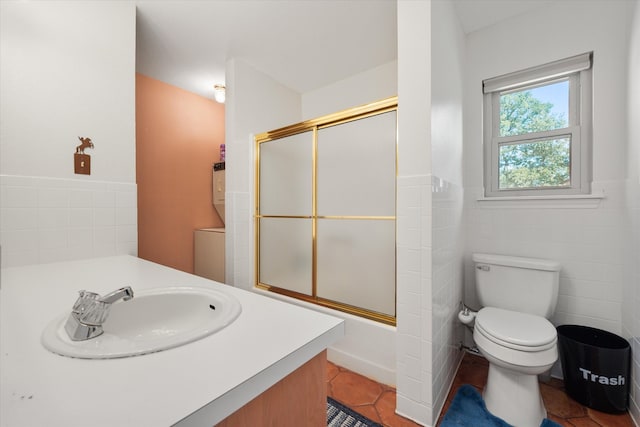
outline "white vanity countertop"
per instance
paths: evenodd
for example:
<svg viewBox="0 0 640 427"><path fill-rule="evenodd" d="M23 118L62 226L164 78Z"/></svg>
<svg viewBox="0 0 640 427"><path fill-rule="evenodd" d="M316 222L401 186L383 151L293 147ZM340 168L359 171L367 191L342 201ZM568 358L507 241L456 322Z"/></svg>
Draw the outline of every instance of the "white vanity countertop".
<svg viewBox="0 0 640 427"><path fill-rule="evenodd" d="M117 427L213 426L332 344L344 335L343 320L162 266L132 256L119 256L78 261L17 267L2 269L0 288L0 427L65 426ZM80 289L87 289L103 295L127 284L135 290L173 286L198 286L224 290L241 301L242 313L232 324L210 336L183 346L143 356L115 359L74 359L53 354L40 345L41 333L51 320L70 310Z"/></svg>

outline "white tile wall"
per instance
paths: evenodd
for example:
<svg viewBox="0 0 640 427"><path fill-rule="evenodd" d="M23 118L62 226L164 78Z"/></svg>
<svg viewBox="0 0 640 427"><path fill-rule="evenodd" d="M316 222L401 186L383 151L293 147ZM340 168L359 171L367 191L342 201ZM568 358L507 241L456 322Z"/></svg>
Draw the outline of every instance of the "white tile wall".
<svg viewBox="0 0 640 427"><path fill-rule="evenodd" d="M399 407L402 414L416 420L426 420L428 424L433 425L443 405L462 355L459 349L459 344L462 338L462 330L457 318L459 302L462 298L462 217L463 195L462 188L440 178L425 176L398 177L397 248L398 265L397 374Z"/></svg>
<svg viewBox="0 0 640 427"><path fill-rule="evenodd" d="M627 212L629 220L630 229L626 260L627 266L624 277L625 283L623 295L624 300L623 309L623 336L630 340L632 348L632 375L629 411L636 424L640 426L640 311L637 307L640 307L640 183L635 180L627 180Z"/></svg>
<svg viewBox="0 0 640 427"><path fill-rule="evenodd" d="M510 206L491 207L492 202L485 202L481 205L475 200L483 193L480 188L468 189L466 200L466 243L465 286L467 302L473 306L478 306L475 296L473 267L469 257L472 252L482 252L552 259L561 262L559 298L556 312L552 320L556 325L575 323L607 330L617 334L621 333L622 289L624 277L624 243L629 231L625 228L624 191L624 182L610 181L597 183L597 187L604 191L605 197L596 208L573 208L548 206L526 209L517 200Z"/></svg>
<svg viewBox="0 0 640 427"><path fill-rule="evenodd" d="M463 289L463 263L462 259L463 247L463 189L459 186L437 177L432 177L432 268L433 272L432 287L432 319L433 337L432 341L433 367L433 381L431 385L433 392L433 406L436 411L440 410L444 404L451 384L462 356L459 345L462 340L463 329L457 317Z"/></svg>
<svg viewBox="0 0 640 427"><path fill-rule="evenodd" d="M432 268L431 261L432 215L431 177L427 175L419 176L402 176L397 178L397 233L397 364L396 368L397 386L397 409L403 415L415 420L432 420L434 416L432 381L434 377L433 370Z"/></svg>
<svg viewBox="0 0 640 427"><path fill-rule="evenodd" d="M632 349L632 376L629 411L636 425L640 427L640 274L640 124L637 119L640 112L640 83L637 77L640 70L640 2L636 1L628 50L627 107L627 133L628 137L627 152L626 212L628 217L629 226L628 241L625 260L626 264L623 293L623 336L630 341Z"/></svg>
<svg viewBox="0 0 640 427"><path fill-rule="evenodd" d="M0 175L0 224L1 266L5 267L122 254L137 255L137 188L135 183L124 183L7 175Z"/></svg>

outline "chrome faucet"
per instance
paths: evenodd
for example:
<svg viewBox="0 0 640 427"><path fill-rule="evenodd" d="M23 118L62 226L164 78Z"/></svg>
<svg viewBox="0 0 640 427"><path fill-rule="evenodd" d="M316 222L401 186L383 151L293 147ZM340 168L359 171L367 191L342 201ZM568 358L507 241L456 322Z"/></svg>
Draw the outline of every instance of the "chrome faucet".
<svg viewBox="0 0 640 427"><path fill-rule="evenodd" d="M133 298L134 294L132 288L128 286L112 292L102 297L96 293L83 290L79 291L79 296L74 305L65 325L65 329L71 340L76 341L88 340L96 337L100 335L104 332L102 326L108 317L110 308L112 304L121 299L125 301Z"/></svg>
<svg viewBox="0 0 640 427"><path fill-rule="evenodd" d="M130 300L134 296L132 288L127 286L114 291L98 299L103 302L108 304L112 304L120 299L124 301Z"/></svg>

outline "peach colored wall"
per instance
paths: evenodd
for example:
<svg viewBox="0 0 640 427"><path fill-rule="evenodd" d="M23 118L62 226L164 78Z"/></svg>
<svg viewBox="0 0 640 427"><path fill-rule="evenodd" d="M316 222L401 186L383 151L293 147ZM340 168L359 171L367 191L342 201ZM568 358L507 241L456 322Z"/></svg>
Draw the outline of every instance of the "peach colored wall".
<svg viewBox="0 0 640 427"><path fill-rule="evenodd" d="M193 229L224 226L212 203L212 165L219 160L219 145L224 143L224 105L140 74L136 74L136 173L138 189L138 253L139 257L187 272L193 272L194 254Z"/></svg>

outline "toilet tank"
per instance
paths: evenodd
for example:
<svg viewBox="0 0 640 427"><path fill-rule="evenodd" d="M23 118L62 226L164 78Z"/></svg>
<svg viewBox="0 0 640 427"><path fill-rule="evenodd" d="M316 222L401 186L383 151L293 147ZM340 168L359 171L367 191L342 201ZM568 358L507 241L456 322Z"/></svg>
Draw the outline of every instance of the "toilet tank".
<svg viewBox="0 0 640 427"><path fill-rule="evenodd" d="M476 290L480 304L484 307L495 307L542 316L549 319L555 311L558 293L560 264L556 261L541 259L477 253L471 256L475 266Z"/></svg>

